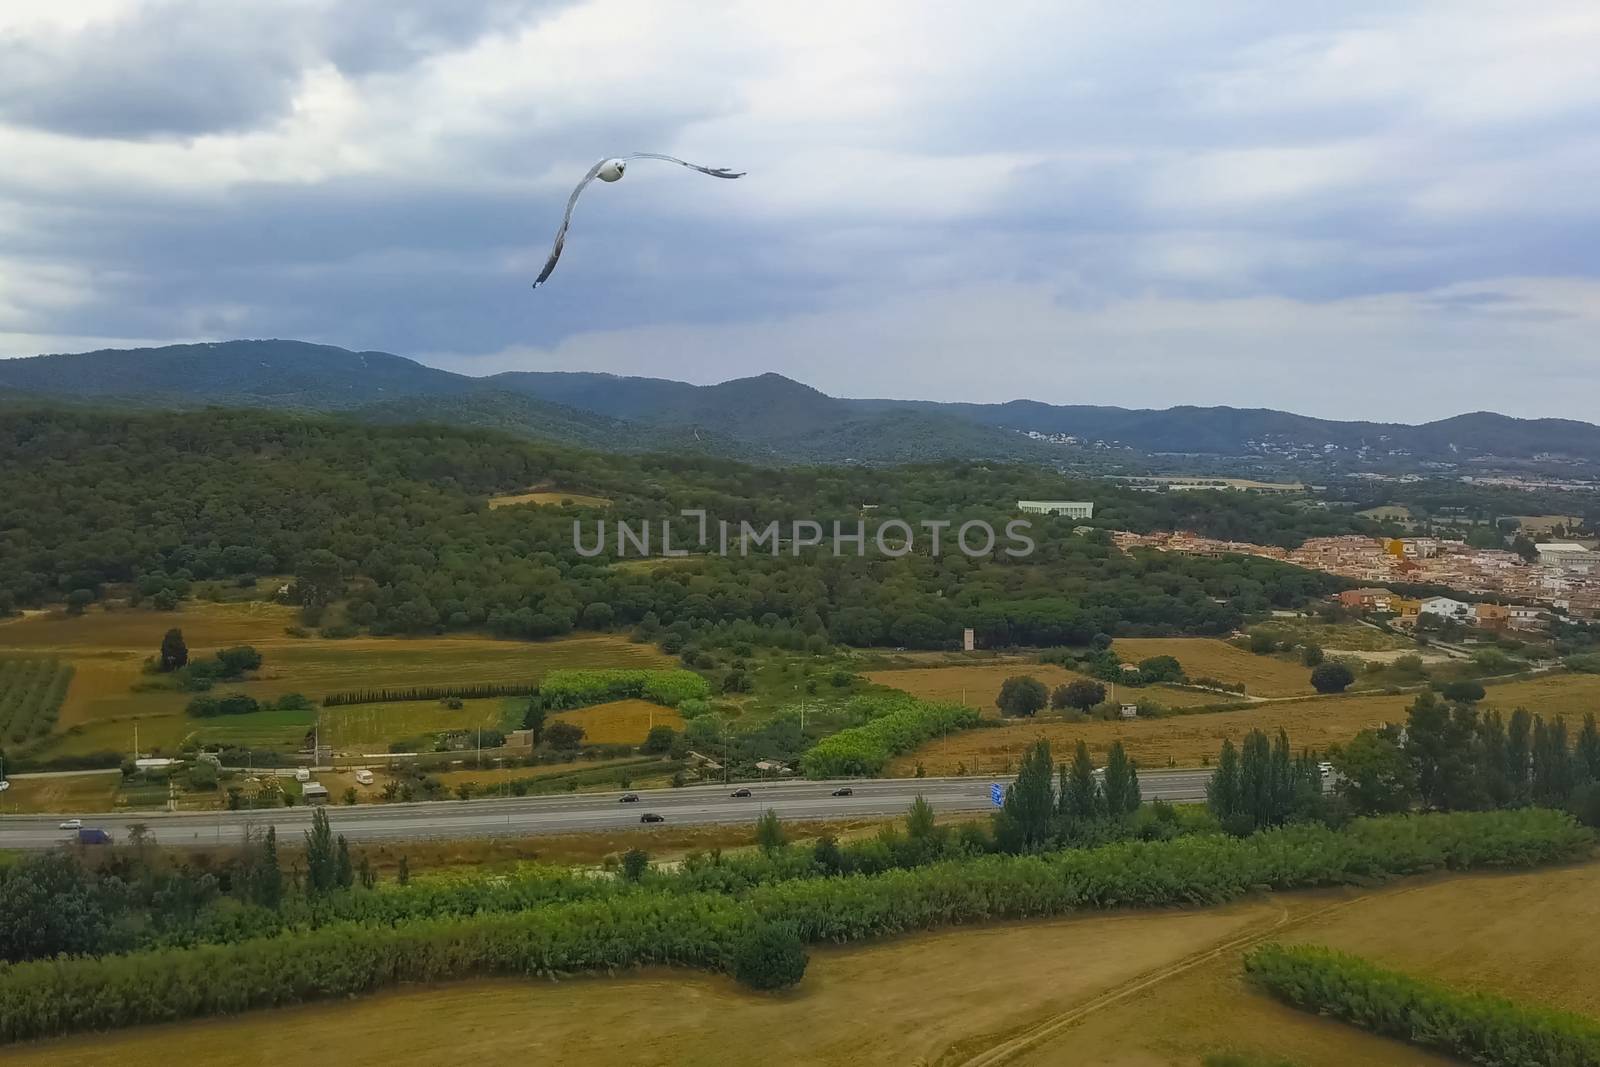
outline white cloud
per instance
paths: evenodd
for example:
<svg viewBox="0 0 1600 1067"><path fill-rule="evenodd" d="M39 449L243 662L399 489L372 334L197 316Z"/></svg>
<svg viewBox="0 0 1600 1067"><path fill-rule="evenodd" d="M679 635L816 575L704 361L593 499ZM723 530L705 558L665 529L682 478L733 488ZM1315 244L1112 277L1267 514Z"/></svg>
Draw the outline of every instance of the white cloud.
<svg viewBox="0 0 1600 1067"><path fill-rule="evenodd" d="M1593 321L1593 286L1600 275L1600 151L1591 135L1600 9L1583 0L1520 7L1439 0L1338 5L1022 3L696 0L287 0L271 8L238 0L0 6L0 53L31 57L0 71L0 354L25 354L35 338L301 333L352 347L464 353L525 351L538 361L706 379L775 368L838 390L1062 399L1340 406L1342 413L1439 414L1460 406L1594 407L1593 356L1573 331ZM571 183L595 157L630 150L663 151L751 171L734 184L660 167L588 194L553 286L527 293ZM1437 368L1491 368L1513 358L1537 373L1484 386ZM1312 389L1328 362L1363 371ZM192 58L203 78L172 78Z"/></svg>

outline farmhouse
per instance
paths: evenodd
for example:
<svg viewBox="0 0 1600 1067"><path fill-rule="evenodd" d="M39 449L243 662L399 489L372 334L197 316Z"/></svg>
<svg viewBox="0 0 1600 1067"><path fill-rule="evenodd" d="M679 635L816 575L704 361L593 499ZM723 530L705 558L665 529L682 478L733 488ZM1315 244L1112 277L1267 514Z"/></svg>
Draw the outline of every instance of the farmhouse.
<svg viewBox="0 0 1600 1067"><path fill-rule="evenodd" d="M1061 516L1076 519L1089 519L1093 517L1094 503L1090 501L1048 501L1018 500L1017 509L1023 513Z"/></svg>

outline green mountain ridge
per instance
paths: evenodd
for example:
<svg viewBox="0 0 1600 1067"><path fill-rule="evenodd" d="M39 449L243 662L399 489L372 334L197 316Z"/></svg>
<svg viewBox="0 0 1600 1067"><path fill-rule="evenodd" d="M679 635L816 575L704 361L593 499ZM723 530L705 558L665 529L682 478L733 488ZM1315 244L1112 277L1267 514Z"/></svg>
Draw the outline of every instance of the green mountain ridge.
<svg viewBox="0 0 1600 1067"><path fill-rule="evenodd" d="M434 368L401 356L288 340L240 340L0 360L0 402L14 405L36 399L182 408L211 405L351 413L375 421L423 420L499 429L535 439L564 441L613 450L683 450L776 462L883 463L961 458L1065 463L1088 453L1028 435L1072 435L1086 446L1104 442L1148 454L1316 457L1327 451L1349 458L1401 456L1408 462L1561 459L1600 464L1600 426L1565 419L1518 419L1486 411L1418 425L1320 419L1269 409L1181 406L1162 410L1052 404L1030 399L994 404L837 398L773 372L709 385L595 372L507 372L479 378Z"/></svg>

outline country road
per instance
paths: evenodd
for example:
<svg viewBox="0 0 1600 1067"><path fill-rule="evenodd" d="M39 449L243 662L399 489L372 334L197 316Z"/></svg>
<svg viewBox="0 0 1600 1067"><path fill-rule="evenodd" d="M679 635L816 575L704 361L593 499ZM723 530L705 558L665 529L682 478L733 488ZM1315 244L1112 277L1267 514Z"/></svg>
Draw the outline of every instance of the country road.
<svg viewBox="0 0 1600 1067"><path fill-rule="evenodd" d="M731 798L735 783L638 792L638 802L622 804L617 793L328 807L333 827L352 841L370 842L503 836L526 836L641 828L640 816L649 811L663 816L667 825L751 823L769 807L789 821L896 816L904 813L919 793L940 813L991 810L991 785L1009 780L966 777L835 781L794 781L750 784L752 798ZM73 832L58 827L66 815L81 817L85 826L106 829L119 843L127 840L129 825L144 824L149 840L171 846L239 843L246 828L276 827L279 838L297 834L310 826L311 809L300 807L247 811L24 815L0 816L0 849L48 849L73 838ZM1202 800L1210 770L1150 771L1140 775L1144 798L1183 801ZM831 793L842 786L851 787L854 795L836 798Z"/></svg>

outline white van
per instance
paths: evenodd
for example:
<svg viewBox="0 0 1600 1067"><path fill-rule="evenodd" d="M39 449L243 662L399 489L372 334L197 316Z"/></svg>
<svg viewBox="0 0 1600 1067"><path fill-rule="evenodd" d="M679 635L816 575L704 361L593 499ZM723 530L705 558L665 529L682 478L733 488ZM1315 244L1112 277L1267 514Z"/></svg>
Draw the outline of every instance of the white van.
<svg viewBox="0 0 1600 1067"><path fill-rule="evenodd" d="M359 784L365 786L369 786L373 784L374 780L374 775L370 770L364 769L357 769L354 774L355 781Z"/></svg>

